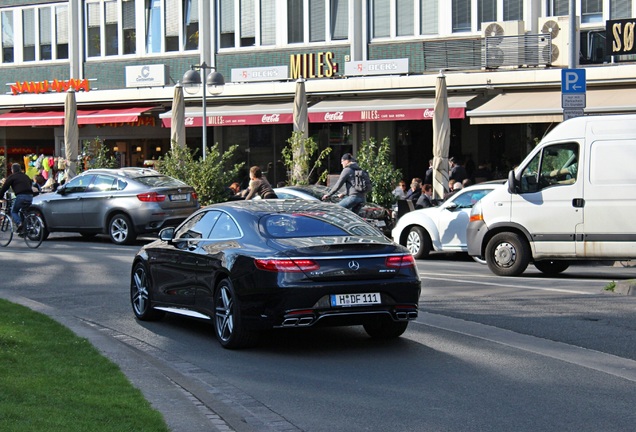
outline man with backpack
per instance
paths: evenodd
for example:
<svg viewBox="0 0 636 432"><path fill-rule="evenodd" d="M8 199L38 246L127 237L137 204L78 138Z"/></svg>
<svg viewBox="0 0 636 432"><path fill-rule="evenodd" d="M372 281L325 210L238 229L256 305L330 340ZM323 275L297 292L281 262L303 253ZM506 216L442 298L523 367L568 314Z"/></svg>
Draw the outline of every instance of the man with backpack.
<svg viewBox="0 0 636 432"><path fill-rule="evenodd" d="M345 192L339 195L344 198L338 204L343 207L353 210L359 205L366 202L366 196L371 187L370 180L367 172L361 169L350 153L345 153L341 158L341 162L343 169L336 183L321 199L325 200L336 193L342 186L345 186Z"/></svg>

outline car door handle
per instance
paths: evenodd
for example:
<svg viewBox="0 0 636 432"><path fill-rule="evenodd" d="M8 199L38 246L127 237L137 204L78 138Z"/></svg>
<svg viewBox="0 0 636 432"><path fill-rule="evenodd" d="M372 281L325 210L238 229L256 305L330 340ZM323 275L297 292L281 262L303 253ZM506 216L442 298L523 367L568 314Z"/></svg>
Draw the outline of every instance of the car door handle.
<svg viewBox="0 0 636 432"><path fill-rule="evenodd" d="M576 198L572 200L572 203L573 207L578 208L583 208L585 204L585 200L582 198Z"/></svg>

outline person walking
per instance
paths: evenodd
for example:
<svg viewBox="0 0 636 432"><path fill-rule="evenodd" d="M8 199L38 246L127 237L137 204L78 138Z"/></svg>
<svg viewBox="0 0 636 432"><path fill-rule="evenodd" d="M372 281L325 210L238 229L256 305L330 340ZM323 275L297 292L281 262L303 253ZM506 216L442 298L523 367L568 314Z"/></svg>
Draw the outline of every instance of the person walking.
<svg viewBox="0 0 636 432"><path fill-rule="evenodd" d="M11 211L11 215L19 231L20 229L22 221L19 212L20 209L28 207L32 203L34 194L33 189L33 182L22 170L20 164L14 163L11 168L12 174L7 177L0 191L0 198L4 197L6 192L11 188L16 196Z"/></svg>
<svg viewBox="0 0 636 432"><path fill-rule="evenodd" d="M326 200L339 191L341 187L345 186L345 192L338 195L344 198L337 204L343 207L353 210L357 206L366 202L366 196L367 192L359 191L354 187L355 177L355 172L361 169L353 157L351 153L345 153L341 158L341 162L343 169L335 185L331 188L327 194L323 195L322 199Z"/></svg>

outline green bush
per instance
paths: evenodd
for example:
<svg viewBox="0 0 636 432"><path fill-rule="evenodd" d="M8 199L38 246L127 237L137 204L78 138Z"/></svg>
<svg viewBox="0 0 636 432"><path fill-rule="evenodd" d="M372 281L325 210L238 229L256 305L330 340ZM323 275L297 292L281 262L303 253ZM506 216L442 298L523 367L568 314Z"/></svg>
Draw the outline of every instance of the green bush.
<svg viewBox="0 0 636 432"><path fill-rule="evenodd" d="M171 150L164 156L160 158L155 168L162 173L178 179L194 187L198 195L201 205L207 205L227 201L229 197L226 189L238 176L238 171L243 167L244 162L233 164L238 145L232 146L226 151L221 154L218 143L206 150L206 160L201 157L195 158L195 154L188 148L173 144Z"/></svg>
<svg viewBox="0 0 636 432"><path fill-rule="evenodd" d="M373 202L387 208L391 208L396 201L393 191L401 178L402 174L400 170L395 168L391 162L390 141L386 136L378 146L376 140L372 137L368 142L364 141L358 151L356 158L361 168L368 170L373 186L371 194L367 196L367 201Z"/></svg>
<svg viewBox="0 0 636 432"><path fill-rule="evenodd" d="M114 156L108 154L108 148L104 145L102 140L98 137L97 137L92 140L86 140L83 142L82 159L85 163L79 165L77 169L78 172L82 171L86 166L86 169L111 168L115 168L117 166L117 162Z"/></svg>

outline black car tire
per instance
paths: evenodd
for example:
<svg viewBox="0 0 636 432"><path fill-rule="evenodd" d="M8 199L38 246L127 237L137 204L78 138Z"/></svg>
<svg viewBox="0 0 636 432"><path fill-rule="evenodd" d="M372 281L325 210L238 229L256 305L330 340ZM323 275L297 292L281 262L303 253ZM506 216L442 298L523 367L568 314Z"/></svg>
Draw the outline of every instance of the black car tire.
<svg viewBox="0 0 636 432"><path fill-rule="evenodd" d="M488 243L486 247L485 257L489 269L495 274L499 276L516 276L520 275L526 270L531 258L531 253L529 245L526 240L516 233L504 232L495 235Z"/></svg>
<svg viewBox="0 0 636 432"><path fill-rule="evenodd" d="M165 312L152 308L152 282L145 264L138 262L133 268L131 277L130 296L132 308L136 318L142 321L154 321L163 318Z"/></svg>
<svg viewBox="0 0 636 432"><path fill-rule="evenodd" d="M129 217L122 213L118 213L109 219L108 228L108 233L112 242L118 245L127 245L132 243L136 238L136 234L135 229Z"/></svg>
<svg viewBox="0 0 636 432"><path fill-rule="evenodd" d="M401 336L407 329L409 322L407 321L394 321L387 316L383 316L366 323L363 326L369 336L375 339L392 339Z"/></svg>
<svg viewBox="0 0 636 432"><path fill-rule="evenodd" d="M553 276L561 273L566 270L569 266L569 262L560 260L543 260L539 261L535 261L534 264L537 269L543 273L549 276Z"/></svg>
<svg viewBox="0 0 636 432"><path fill-rule="evenodd" d="M419 226L413 226L409 231L405 240L405 245L416 259L426 258L430 253L432 246L430 238L425 229Z"/></svg>
<svg viewBox="0 0 636 432"><path fill-rule="evenodd" d="M258 340L258 333L246 330L244 324L242 317L241 306L232 283L227 279L223 279L219 283L215 290L214 303L215 312L214 321L215 334L219 342L224 348L231 349L243 348L252 346L256 344Z"/></svg>

